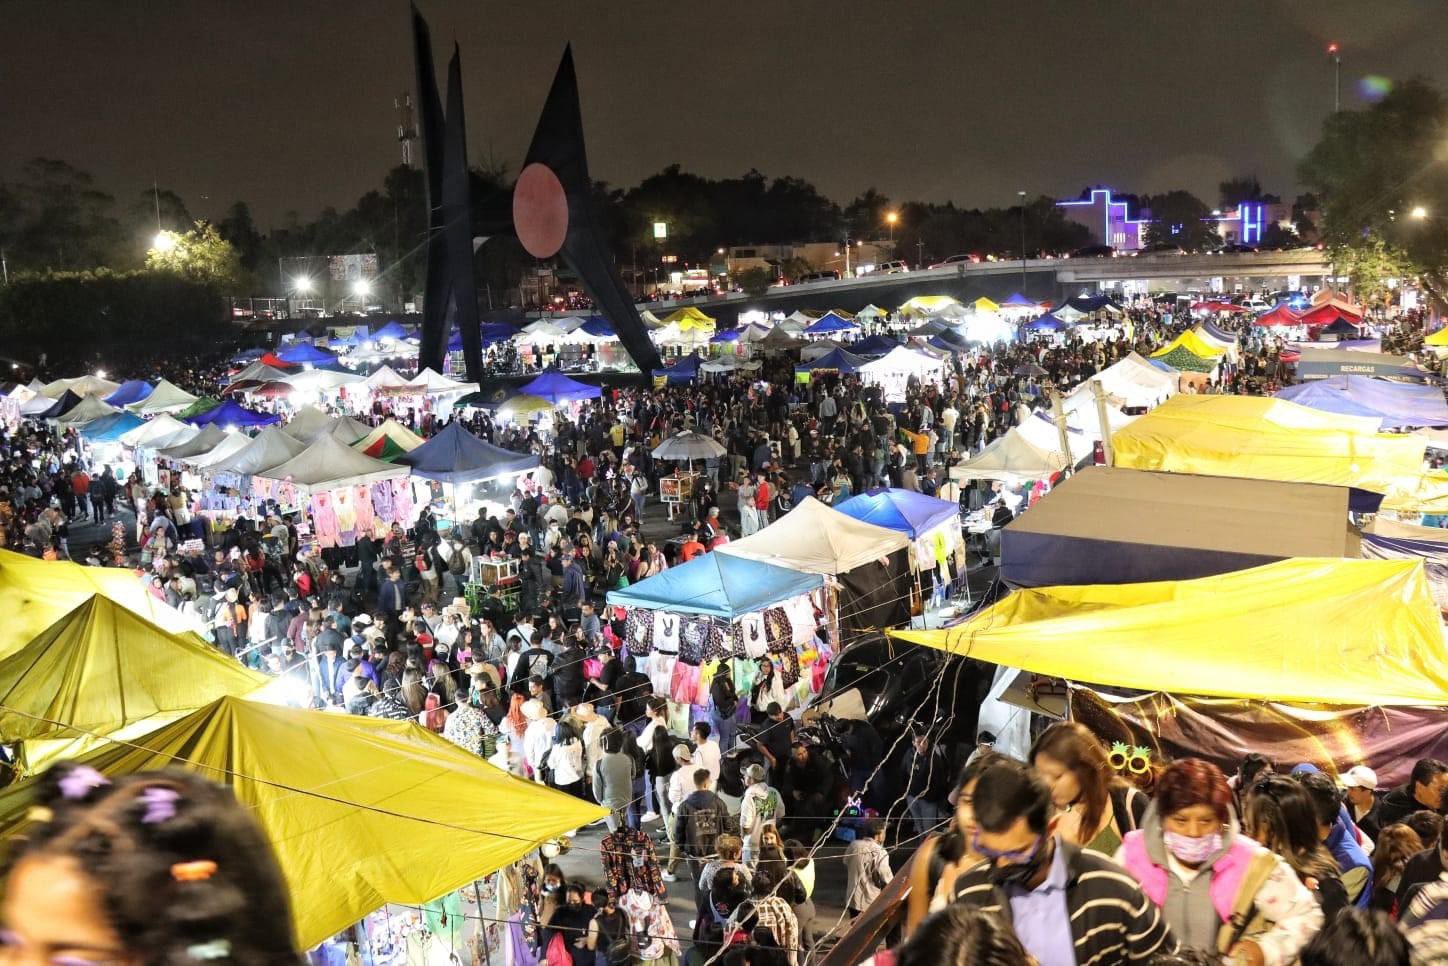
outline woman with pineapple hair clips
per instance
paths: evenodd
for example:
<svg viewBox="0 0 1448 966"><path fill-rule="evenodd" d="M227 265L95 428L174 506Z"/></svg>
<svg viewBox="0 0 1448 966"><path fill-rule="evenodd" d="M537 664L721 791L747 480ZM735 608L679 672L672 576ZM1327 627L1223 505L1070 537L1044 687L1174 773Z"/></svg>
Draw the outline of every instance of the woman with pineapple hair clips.
<svg viewBox="0 0 1448 966"><path fill-rule="evenodd" d="M128 776L114 783L90 766L61 762L41 776L23 837L16 840L8 858L0 916L0 962L121 966L175 966L204 963L268 966L302 962L294 944L287 890L264 834L228 790L186 772L169 771Z"/></svg>

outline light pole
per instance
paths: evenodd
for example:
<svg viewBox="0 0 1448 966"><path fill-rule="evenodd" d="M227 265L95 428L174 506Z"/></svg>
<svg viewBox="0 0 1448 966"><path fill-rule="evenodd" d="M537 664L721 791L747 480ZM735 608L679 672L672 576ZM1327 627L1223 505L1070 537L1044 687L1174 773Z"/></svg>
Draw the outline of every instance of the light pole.
<svg viewBox="0 0 1448 966"><path fill-rule="evenodd" d="M893 247L893 234L899 217L897 212L891 211L886 214L885 219L889 228L889 239Z"/></svg>
<svg viewBox="0 0 1448 966"><path fill-rule="evenodd" d="M1334 113L1340 112L1340 81L1341 59L1339 43L1333 42L1327 46L1327 53L1330 61L1334 67Z"/></svg>
<svg viewBox="0 0 1448 966"><path fill-rule="evenodd" d="M1021 249L1021 295L1025 296L1026 278L1026 245L1025 222L1025 208L1026 192L1022 190L1017 192L1019 201L1019 214Z"/></svg>
<svg viewBox="0 0 1448 966"><path fill-rule="evenodd" d="M851 240L847 231L844 241L844 270L843 277L849 278L850 273L850 250Z"/></svg>

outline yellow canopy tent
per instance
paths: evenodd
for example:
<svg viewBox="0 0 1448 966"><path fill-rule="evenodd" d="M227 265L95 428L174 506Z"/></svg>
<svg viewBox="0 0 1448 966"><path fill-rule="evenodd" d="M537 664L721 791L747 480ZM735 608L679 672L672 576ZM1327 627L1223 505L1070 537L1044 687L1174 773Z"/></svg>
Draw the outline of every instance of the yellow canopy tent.
<svg viewBox="0 0 1448 966"><path fill-rule="evenodd" d="M707 330L713 330L715 326L715 320L704 313L696 307L691 306L679 309L662 319L662 325L677 324L681 331L688 331L696 329Z"/></svg>
<svg viewBox="0 0 1448 966"><path fill-rule="evenodd" d="M1275 398L1184 394L1176 396L1112 435L1116 466L1133 469L1357 487L1382 493L1399 478L1415 479L1421 475L1426 439L1375 433L1375 420L1323 412Z"/></svg>
<svg viewBox="0 0 1448 966"><path fill-rule="evenodd" d="M900 306L899 311L908 314L932 314L953 306L961 305L955 298L948 296L937 295L933 296L915 296Z"/></svg>
<svg viewBox="0 0 1448 966"><path fill-rule="evenodd" d="M1214 342L1207 341L1194 330L1186 330L1169 343L1152 354L1152 358L1159 358L1167 355L1178 348L1185 348L1194 355L1202 358L1219 359L1227 352L1225 348Z"/></svg>
<svg viewBox="0 0 1448 966"><path fill-rule="evenodd" d="M1425 337L1424 342L1425 345L1441 347L1448 346L1448 327L1445 327Z"/></svg>
<svg viewBox="0 0 1448 966"><path fill-rule="evenodd" d="M76 732L95 734L143 734L224 695L249 695L268 685L271 678L250 670L190 637L168 633L112 600L95 595L0 662L0 743L20 746L17 767L30 774L60 753L75 754Z"/></svg>
<svg viewBox="0 0 1448 966"><path fill-rule="evenodd" d="M199 643L205 643L193 633L194 622L147 592L137 574L125 569L87 567L66 561L45 561L0 549L0 658L13 653L69 612L98 595L115 602L171 633L187 635Z"/></svg>
<svg viewBox="0 0 1448 966"><path fill-rule="evenodd" d="M518 859L544 842L606 815L606 810L539 784L516 778L413 723L275 707L226 697L126 744L110 744L77 759L112 777L177 766L228 786L259 821L277 857L290 892L296 938L307 949L388 903L423 905ZM0 836L22 832L33 796L33 778L0 792Z"/></svg>
<svg viewBox="0 0 1448 966"><path fill-rule="evenodd" d="M905 641L1045 675L1098 685L1198 695L1290 702L1354 705L1448 705L1448 670L1438 612L1429 591L1421 561L1294 558L1254 568L1192 580L1116 585L1056 586L1017 591L959 626L940 630L890 632Z"/></svg>
<svg viewBox="0 0 1448 966"><path fill-rule="evenodd" d="M989 298L983 296L974 301L974 307L977 312L998 312L1000 309L1000 305Z"/></svg>

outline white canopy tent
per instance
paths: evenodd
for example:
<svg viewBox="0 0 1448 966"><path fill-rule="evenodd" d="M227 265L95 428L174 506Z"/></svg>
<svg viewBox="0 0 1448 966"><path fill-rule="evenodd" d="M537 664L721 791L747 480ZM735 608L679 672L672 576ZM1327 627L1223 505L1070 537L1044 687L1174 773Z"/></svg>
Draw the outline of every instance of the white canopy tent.
<svg viewBox="0 0 1448 966"><path fill-rule="evenodd" d="M180 461L198 469L204 469L221 462L240 451L250 444L251 439L243 433L237 432L228 435L213 448L208 451L184 458Z"/></svg>
<svg viewBox="0 0 1448 966"><path fill-rule="evenodd" d="M299 441L277 426L270 426L263 430L234 453L218 461L208 463L206 469L209 474L230 473L247 476L253 475L293 458L307 448L307 444Z"/></svg>
<svg viewBox="0 0 1448 966"><path fill-rule="evenodd" d="M428 395L444 395L452 393L474 392L479 388L477 383L469 383L459 382L437 372L429 367L424 369L413 379L406 384Z"/></svg>
<svg viewBox="0 0 1448 966"><path fill-rule="evenodd" d="M152 450L158 450L173 446L179 445L192 439L200 432L198 428L179 420L164 412L122 435L119 441L124 445Z"/></svg>
<svg viewBox="0 0 1448 966"><path fill-rule="evenodd" d="M235 384L241 382L260 382L287 381L293 373L275 367L258 360L245 367L232 378L229 384Z"/></svg>
<svg viewBox="0 0 1448 966"><path fill-rule="evenodd" d="M1156 367L1133 351L1116 363L1091 378L1101 382L1106 395L1119 399L1122 405L1129 408L1151 408L1163 402L1178 391L1178 381L1176 377ZM1079 408L1084 401L1095 404L1090 379L1071 392L1064 400L1067 410Z"/></svg>
<svg viewBox="0 0 1448 966"><path fill-rule="evenodd" d="M120 412L120 410L105 403L98 395L86 395L81 401L67 412L51 420L57 426L80 426L104 416Z"/></svg>
<svg viewBox="0 0 1448 966"><path fill-rule="evenodd" d="M158 450L157 455L166 459L183 462L195 456L207 453L228 438L229 434L214 424L208 424L188 440Z"/></svg>
<svg viewBox="0 0 1448 966"><path fill-rule="evenodd" d="M1065 458L1056 446L1048 451L1034 444L1017 428L1012 428L1006 434L987 445L979 455L949 470L952 479L962 483L980 479L1020 482L1046 478L1067 468Z"/></svg>
<svg viewBox="0 0 1448 966"><path fill-rule="evenodd" d="M364 379L364 385L371 390L400 387L407 384L408 380L399 374L389 365L385 364Z"/></svg>
<svg viewBox="0 0 1448 966"><path fill-rule="evenodd" d="M332 427L332 417L318 407L309 405L301 408L295 413L285 426L285 432L294 439L304 444L309 444L329 432Z"/></svg>
<svg viewBox="0 0 1448 966"><path fill-rule="evenodd" d="M347 486L362 485L409 475L410 470L408 466L390 464L370 457L344 444L331 435L325 435L296 457L257 475L267 479L292 482L298 489L309 492L330 490Z"/></svg>
<svg viewBox="0 0 1448 966"><path fill-rule="evenodd" d="M38 391L40 395L53 399L58 399L68 390L79 396L109 396L120 388L120 384L92 374L68 379L59 379L47 384Z"/></svg>
<svg viewBox="0 0 1448 966"><path fill-rule="evenodd" d="M940 383L947 365L943 359L931 357L903 346L897 346L880 358L864 365L859 371L860 380L867 385L878 385L882 388L886 402L898 402L904 400L909 379L913 377L922 383Z"/></svg>
<svg viewBox="0 0 1448 966"><path fill-rule="evenodd" d="M329 433L340 441L349 446L372 433L372 427L348 415L340 415L335 418Z"/></svg>
<svg viewBox="0 0 1448 966"><path fill-rule="evenodd" d="M651 332L650 336L657 346L676 346L688 348L695 348L707 345L714 334L712 330L696 327L684 329L676 322L671 322Z"/></svg>
<svg viewBox="0 0 1448 966"><path fill-rule="evenodd" d="M163 378L155 386L152 392L144 399L130 405L128 409L140 415L177 412L188 407L197 401L198 397L185 391Z"/></svg>
<svg viewBox="0 0 1448 966"><path fill-rule="evenodd" d="M329 369L309 369L286 377L284 381L300 392L331 393L344 386L362 384L367 380L359 374Z"/></svg>
<svg viewBox="0 0 1448 966"><path fill-rule="evenodd" d="M757 560L804 572L837 575L882 558L897 550L909 547L908 534L862 522L824 504L810 496L778 520L752 535L720 546L715 552Z"/></svg>

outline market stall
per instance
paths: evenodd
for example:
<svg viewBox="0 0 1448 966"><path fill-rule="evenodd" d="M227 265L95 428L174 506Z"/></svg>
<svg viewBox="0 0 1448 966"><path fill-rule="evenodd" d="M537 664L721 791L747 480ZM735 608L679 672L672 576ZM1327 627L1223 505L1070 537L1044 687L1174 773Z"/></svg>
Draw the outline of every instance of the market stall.
<svg viewBox="0 0 1448 966"><path fill-rule="evenodd" d="M901 402L905 399L910 383L939 385L943 379L947 363L900 345L880 358L866 363L858 369L862 383L881 387L886 402Z"/></svg>

